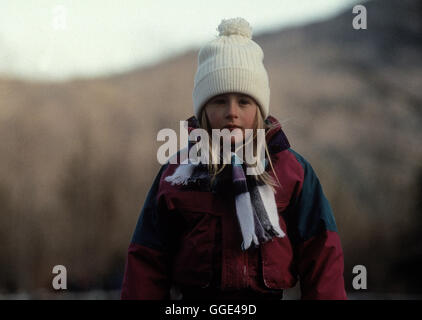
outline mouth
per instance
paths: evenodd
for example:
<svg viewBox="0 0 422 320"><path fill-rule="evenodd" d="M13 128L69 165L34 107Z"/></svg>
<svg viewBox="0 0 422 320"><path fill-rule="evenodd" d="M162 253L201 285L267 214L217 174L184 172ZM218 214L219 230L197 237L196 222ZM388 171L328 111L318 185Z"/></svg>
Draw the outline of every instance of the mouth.
<svg viewBox="0 0 422 320"><path fill-rule="evenodd" d="M223 127L223 129L227 129L231 131L233 131L235 129L242 129L242 127L235 125L227 125Z"/></svg>

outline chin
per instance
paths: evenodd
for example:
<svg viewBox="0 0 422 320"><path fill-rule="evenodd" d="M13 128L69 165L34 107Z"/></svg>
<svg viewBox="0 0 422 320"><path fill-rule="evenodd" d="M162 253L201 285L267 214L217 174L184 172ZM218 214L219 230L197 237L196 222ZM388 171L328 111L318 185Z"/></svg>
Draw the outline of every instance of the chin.
<svg viewBox="0 0 422 320"><path fill-rule="evenodd" d="M235 136L237 137L233 137L231 138L231 142L232 144L239 143L243 143L243 136Z"/></svg>

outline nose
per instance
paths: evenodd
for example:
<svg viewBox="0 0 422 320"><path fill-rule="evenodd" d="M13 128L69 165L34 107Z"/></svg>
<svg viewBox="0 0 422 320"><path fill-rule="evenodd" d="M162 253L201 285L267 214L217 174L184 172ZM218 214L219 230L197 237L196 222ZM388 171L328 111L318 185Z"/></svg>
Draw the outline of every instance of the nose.
<svg viewBox="0 0 422 320"><path fill-rule="evenodd" d="M239 106L238 104L236 100L237 99L229 99L227 103L226 112L226 118L231 119L239 118L238 117Z"/></svg>

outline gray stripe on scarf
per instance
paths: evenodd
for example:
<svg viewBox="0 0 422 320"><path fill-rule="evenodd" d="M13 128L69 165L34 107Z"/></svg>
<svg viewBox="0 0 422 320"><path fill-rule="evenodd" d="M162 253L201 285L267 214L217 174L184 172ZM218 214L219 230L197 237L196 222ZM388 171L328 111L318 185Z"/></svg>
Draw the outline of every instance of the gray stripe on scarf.
<svg viewBox="0 0 422 320"><path fill-rule="evenodd" d="M255 225L255 233L258 239L259 243L265 242L271 239L270 235L265 231L257 215L255 208L253 208L254 221Z"/></svg>
<svg viewBox="0 0 422 320"><path fill-rule="evenodd" d="M253 205L258 219L261 223L263 228L270 238L277 235L268 217L268 215L263 204L262 199L260 195L256 185L254 185L249 192L250 193L251 201Z"/></svg>

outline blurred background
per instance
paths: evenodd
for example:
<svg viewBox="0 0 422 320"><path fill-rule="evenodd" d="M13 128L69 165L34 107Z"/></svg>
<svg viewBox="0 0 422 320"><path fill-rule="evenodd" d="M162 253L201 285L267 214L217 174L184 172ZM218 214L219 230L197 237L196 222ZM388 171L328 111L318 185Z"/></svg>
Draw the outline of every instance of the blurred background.
<svg viewBox="0 0 422 320"><path fill-rule="evenodd" d="M262 46L271 86L271 114L280 120L293 148L312 164L333 207L345 255L345 284L350 299L397 299L422 297L422 245L420 236L422 204L422 0L401 0L350 1L346 0L290 1L157 1L12 1L0 0L0 299L118 299L127 249L148 190L160 166L156 158L158 131L163 128L179 129L179 122L192 115L192 93L198 48L217 35L216 28L222 19L240 16L248 20L254 31L253 39ZM365 265L368 273L367 290L355 290L352 286L354 265ZM67 290L55 291L52 287L54 265L64 265L67 269ZM355 16L351 9L359 3L367 9L367 29L354 30L352 23ZM295 298L298 290L292 289L287 297Z"/></svg>

